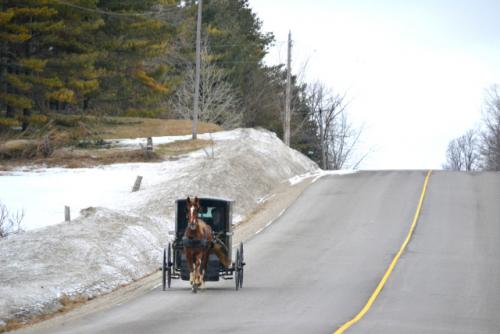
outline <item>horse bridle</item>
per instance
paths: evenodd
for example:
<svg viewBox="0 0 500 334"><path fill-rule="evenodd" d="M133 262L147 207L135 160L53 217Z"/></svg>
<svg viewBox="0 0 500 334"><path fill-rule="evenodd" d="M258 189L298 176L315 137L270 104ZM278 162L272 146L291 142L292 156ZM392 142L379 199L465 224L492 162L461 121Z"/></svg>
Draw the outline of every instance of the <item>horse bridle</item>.
<svg viewBox="0 0 500 334"><path fill-rule="evenodd" d="M196 206L194 204L190 209L191 212L188 212L188 228L192 229L190 230L195 230L197 225L198 220L197 213L198 208L194 207ZM195 213L196 211L196 215Z"/></svg>

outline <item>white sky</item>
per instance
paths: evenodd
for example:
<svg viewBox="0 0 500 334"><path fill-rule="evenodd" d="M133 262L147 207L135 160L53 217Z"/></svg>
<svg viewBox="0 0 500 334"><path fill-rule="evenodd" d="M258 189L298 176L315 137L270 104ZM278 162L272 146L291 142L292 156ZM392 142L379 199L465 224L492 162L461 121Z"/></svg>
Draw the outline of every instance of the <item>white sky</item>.
<svg viewBox="0 0 500 334"><path fill-rule="evenodd" d="M360 167L364 169L413 169L440 168L445 159L445 152L449 140L460 135L468 129L479 124L486 88L495 83L500 83L500 0L376 0L250 0L250 6L263 22L263 32L274 32L277 42L266 59L269 64L284 63L286 59L286 42L288 30L292 31L293 47L293 69L295 74L307 63L305 82L320 80L337 92L346 93L351 101L349 110L353 120L366 126L361 151L374 150Z"/></svg>

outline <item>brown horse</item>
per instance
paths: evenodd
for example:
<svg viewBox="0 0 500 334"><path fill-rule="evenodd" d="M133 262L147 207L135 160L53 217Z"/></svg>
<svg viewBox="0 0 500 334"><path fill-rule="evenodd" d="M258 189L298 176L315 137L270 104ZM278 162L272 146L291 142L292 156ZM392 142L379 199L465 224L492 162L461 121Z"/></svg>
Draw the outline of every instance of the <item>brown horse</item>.
<svg viewBox="0 0 500 334"><path fill-rule="evenodd" d="M187 201L187 226L183 238L184 250L190 275L190 283L192 286L194 292L196 292L197 288L204 285L204 276L207 269L208 258L211 245L212 245L212 230L210 226L198 218L198 213L200 209L200 203L198 198L196 197L192 201L188 196Z"/></svg>

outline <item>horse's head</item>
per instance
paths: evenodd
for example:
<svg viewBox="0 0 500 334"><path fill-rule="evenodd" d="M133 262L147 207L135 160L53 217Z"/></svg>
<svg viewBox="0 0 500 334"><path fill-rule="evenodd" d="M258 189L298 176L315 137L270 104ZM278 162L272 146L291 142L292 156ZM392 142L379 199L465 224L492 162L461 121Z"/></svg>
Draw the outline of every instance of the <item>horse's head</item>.
<svg viewBox="0 0 500 334"><path fill-rule="evenodd" d="M200 203L198 198L196 196L192 201L189 196L188 198L187 196L187 204L186 206L187 210L186 215L187 213L187 218L188 226L191 230L195 230L197 228L198 220L198 214L200 207Z"/></svg>

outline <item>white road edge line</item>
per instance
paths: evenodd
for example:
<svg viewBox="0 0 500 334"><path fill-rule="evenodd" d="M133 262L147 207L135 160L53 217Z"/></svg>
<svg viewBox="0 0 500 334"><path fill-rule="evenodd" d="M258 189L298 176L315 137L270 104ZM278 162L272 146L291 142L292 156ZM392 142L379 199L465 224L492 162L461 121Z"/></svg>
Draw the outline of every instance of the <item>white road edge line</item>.
<svg viewBox="0 0 500 334"><path fill-rule="evenodd" d="M263 228L260 228L257 232L256 230L255 234L258 234L262 232L265 228L264 226Z"/></svg>

